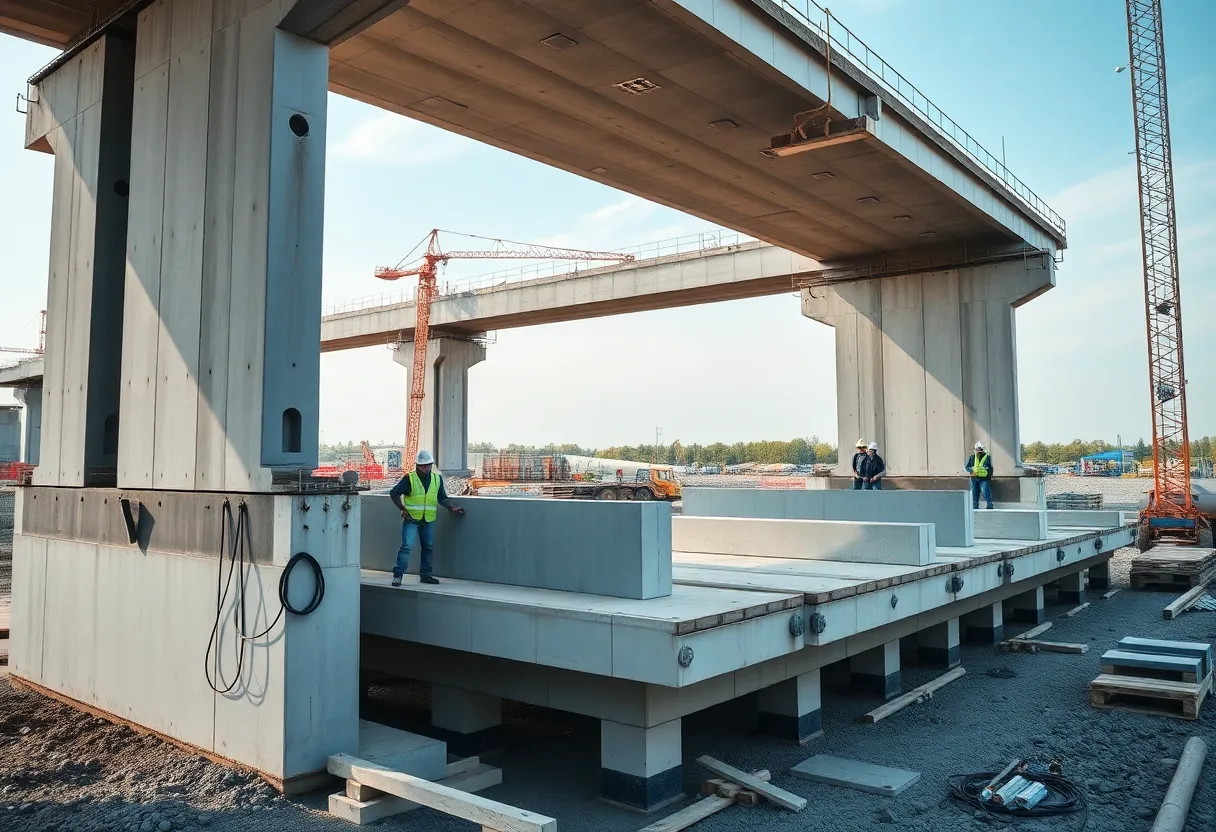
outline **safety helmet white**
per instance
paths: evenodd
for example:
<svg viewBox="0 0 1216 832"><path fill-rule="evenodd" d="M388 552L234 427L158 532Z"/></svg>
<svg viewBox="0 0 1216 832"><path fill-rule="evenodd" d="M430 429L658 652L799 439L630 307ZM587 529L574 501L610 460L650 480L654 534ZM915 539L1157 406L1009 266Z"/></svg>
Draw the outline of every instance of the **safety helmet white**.
<svg viewBox="0 0 1216 832"><path fill-rule="evenodd" d="M879 447L877 442L870 442L868 446L868 450L872 450L877 451Z"/></svg>
<svg viewBox="0 0 1216 832"><path fill-rule="evenodd" d="M974 446L975 451L976 450L981 450L985 447L984 446L982 442L977 441Z"/></svg>
<svg viewBox="0 0 1216 832"><path fill-rule="evenodd" d="M866 448L867 446L866 440L863 438L858 438L856 445L857 448Z"/></svg>
<svg viewBox="0 0 1216 832"><path fill-rule="evenodd" d="M434 463L434 459L431 453L427 450L423 449L418 452L416 459L416 464L421 465L430 465Z"/></svg>

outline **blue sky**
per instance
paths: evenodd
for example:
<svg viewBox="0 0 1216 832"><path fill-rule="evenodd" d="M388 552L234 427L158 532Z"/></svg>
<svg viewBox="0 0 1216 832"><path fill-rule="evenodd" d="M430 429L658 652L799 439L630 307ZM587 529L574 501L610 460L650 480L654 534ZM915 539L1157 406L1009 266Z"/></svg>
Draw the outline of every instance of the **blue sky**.
<svg viewBox="0 0 1216 832"><path fill-rule="evenodd" d="M834 0L833 12L996 155L1003 136L1009 167L1069 221L1069 243L1055 289L1018 311L1020 412L1023 441L1149 435L1142 291L1128 74L1113 71L1128 60L1123 4L1114 0ZM795 296L776 297L501 332L486 361L471 372L470 433L474 440L534 442L568 441L601 446L649 441L661 425L665 441L724 441L836 434L832 330L801 317ZM709 229L711 224L431 127L330 95L324 284L326 302L381 292L371 269L398 261L432 227L589 249L622 247ZM1216 62L1211 57L1216 5L1208 0L1164 0L1179 220L1192 434L1216 434L1216 392L1211 364L1216 345L1216 148ZM23 118L12 111L0 118L0 228L0 346L34 345L45 299L52 159L21 148ZM398 440L404 431L405 377L386 349L372 348L322 357L322 440ZM20 92L26 77L54 55L48 49L0 36L0 88ZM494 269L464 266L449 270L448 279Z"/></svg>

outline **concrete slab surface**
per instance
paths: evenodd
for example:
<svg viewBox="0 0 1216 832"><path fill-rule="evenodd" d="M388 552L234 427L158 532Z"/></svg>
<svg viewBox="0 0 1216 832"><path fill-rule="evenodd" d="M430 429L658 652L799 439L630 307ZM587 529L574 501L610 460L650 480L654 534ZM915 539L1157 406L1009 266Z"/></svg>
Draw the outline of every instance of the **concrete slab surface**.
<svg viewBox="0 0 1216 832"><path fill-rule="evenodd" d="M921 775L917 772L887 767L860 761L820 754L809 758L791 769L791 774L799 779L856 789L867 793L895 797L917 782Z"/></svg>

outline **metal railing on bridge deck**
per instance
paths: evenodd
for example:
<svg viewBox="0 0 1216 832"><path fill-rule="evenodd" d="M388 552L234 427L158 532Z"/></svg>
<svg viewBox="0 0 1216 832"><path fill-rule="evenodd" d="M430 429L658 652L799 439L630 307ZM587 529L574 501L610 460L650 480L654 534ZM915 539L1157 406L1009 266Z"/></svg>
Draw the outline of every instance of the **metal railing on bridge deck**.
<svg viewBox="0 0 1216 832"><path fill-rule="evenodd" d="M511 284L550 277L578 277L588 269L579 267L584 261L541 261L537 263L439 284L439 298ZM754 242L752 237L728 230L715 230L622 248L613 250L635 256L634 267L644 265L646 261ZM416 296L416 284L395 292L375 294L328 304L323 311L324 315L340 314L397 305L414 301ZM605 264L596 262L590 268L599 269L605 268Z"/></svg>
<svg viewBox="0 0 1216 832"><path fill-rule="evenodd" d="M831 14L830 39L832 49L846 55L883 88L926 119L953 145L965 153L1045 218L1050 225L1062 235L1067 231L1064 219L1017 177L998 159L930 100L914 85L879 56L824 7L814 0L777 0L779 5L800 19L822 39L828 39L827 26L812 19L812 10L825 21Z"/></svg>

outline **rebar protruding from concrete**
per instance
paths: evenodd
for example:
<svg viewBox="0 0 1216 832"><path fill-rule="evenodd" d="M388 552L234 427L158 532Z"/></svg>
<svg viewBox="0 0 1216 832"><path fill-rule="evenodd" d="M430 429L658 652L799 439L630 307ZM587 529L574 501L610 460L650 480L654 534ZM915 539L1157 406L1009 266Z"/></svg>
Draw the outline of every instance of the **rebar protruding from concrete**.
<svg viewBox="0 0 1216 832"><path fill-rule="evenodd" d="M1207 743L1198 736L1189 739L1180 758L1173 778L1150 832L1182 832L1189 812L1190 805L1207 753Z"/></svg>

